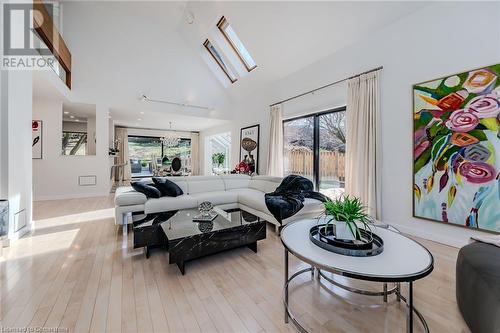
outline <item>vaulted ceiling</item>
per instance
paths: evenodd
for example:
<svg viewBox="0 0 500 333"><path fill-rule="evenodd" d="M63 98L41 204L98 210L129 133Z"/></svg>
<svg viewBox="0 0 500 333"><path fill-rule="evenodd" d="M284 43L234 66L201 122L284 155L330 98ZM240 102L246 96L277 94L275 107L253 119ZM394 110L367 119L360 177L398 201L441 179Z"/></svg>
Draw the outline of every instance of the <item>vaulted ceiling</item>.
<svg viewBox="0 0 500 333"><path fill-rule="evenodd" d="M200 130L217 125L236 116L238 102L274 82L348 45L367 37L372 32L424 6L422 2L180 2L112 1L108 2L68 1L63 4L63 35L73 55L73 92L80 102L101 103L108 106L115 121L123 125L166 129L171 120L175 129ZM222 14L227 18L259 66L248 74L240 68L235 68L244 76L232 85L210 57L202 44L207 37L219 46L227 48L215 26ZM141 101L140 94L146 94L149 98L208 106L212 110L203 110Z"/></svg>

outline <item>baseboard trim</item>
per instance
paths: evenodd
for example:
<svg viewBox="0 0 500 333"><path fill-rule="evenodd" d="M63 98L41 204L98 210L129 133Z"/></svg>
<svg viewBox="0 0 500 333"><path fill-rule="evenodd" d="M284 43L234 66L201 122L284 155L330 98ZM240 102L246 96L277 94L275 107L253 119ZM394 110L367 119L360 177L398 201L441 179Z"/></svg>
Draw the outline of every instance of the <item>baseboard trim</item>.
<svg viewBox="0 0 500 333"><path fill-rule="evenodd" d="M37 196L33 198L33 201L40 201L57 200L72 199L79 198L100 197L104 197L109 195L110 193L106 191L105 192L87 193L76 193L72 194L56 195L51 195Z"/></svg>
<svg viewBox="0 0 500 333"><path fill-rule="evenodd" d="M387 222L391 225L395 227L403 233L414 236L422 238L442 244L458 248L460 248L467 244L467 241L441 235L436 235L436 233L431 233L421 229L422 228L416 228L405 225L389 222Z"/></svg>

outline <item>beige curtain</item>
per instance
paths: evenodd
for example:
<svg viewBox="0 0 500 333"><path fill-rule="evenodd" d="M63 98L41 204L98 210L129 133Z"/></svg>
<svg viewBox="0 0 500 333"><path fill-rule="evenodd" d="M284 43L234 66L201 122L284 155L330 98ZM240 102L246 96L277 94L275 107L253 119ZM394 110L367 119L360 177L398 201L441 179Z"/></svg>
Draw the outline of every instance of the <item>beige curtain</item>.
<svg viewBox="0 0 500 333"><path fill-rule="evenodd" d="M118 147L119 151L118 155L115 160L115 165L123 165L123 180L127 180L131 179L131 171L129 155L128 138L128 132L127 128L115 128L115 138L118 142ZM116 180L120 180L118 178L118 171L116 175Z"/></svg>
<svg viewBox="0 0 500 333"><path fill-rule="evenodd" d="M269 144L267 164L267 175L274 176L283 177L283 117L282 104L278 104L270 107L270 127Z"/></svg>
<svg viewBox="0 0 500 333"><path fill-rule="evenodd" d="M380 186L378 164L379 155L378 148L380 145L379 133L380 129L379 92L379 71L375 71L349 80L347 86L347 101L346 124L347 128L346 145L346 194L357 196L362 199L372 217L379 218L380 210Z"/></svg>
<svg viewBox="0 0 500 333"><path fill-rule="evenodd" d="M191 133L191 165L192 175L199 175L200 173L200 149L199 144L200 146L200 140L199 133Z"/></svg>

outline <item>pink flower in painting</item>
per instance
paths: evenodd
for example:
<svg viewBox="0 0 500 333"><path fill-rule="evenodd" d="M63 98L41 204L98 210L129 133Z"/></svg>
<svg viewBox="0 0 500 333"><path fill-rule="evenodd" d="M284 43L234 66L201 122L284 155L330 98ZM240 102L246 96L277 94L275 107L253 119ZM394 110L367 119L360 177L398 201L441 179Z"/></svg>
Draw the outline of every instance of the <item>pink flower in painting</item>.
<svg viewBox="0 0 500 333"><path fill-rule="evenodd" d="M485 118L496 117L500 112L499 102L496 94L488 94L490 95L478 96L473 99L467 104L466 109L469 112L475 114L479 118Z"/></svg>
<svg viewBox="0 0 500 333"><path fill-rule="evenodd" d="M479 122L479 118L474 114L461 109L462 110L457 110L452 113L448 119L445 124L449 129L458 132L467 132L473 129L477 126Z"/></svg>
<svg viewBox="0 0 500 333"><path fill-rule="evenodd" d="M496 171L494 167L489 164L482 162L465 162L460 165L459 170L460 174L468 181L475 184L479 184L486 183L494 179L496 175Z"/></svg>

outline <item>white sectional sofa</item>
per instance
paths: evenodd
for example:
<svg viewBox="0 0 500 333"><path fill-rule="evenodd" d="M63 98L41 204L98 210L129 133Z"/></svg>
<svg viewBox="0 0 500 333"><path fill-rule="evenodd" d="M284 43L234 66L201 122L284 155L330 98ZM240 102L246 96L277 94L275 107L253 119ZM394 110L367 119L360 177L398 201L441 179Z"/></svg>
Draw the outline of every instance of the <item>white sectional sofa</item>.
<svg viewBox="0 0 500 333"><path fill-rule="evenodd" d="M167 178L177 184L185 194L177 197L148 198L143 194L136 191L130 186L118 187L115 194L115 223L121 225L129 222L127 215L132 212L143 212L147 214L176 210L194 208L204 201L209 201L223 209L241 208L279 227L279 222L272 216L266 206L264 197L265 193L273 192L281 182L282 178L265 176L255 176L251 177L246 175L233 174L220 176L203 176L171 177ZM303 218L317 217L325 210L322 202L312 199L305 199L304 206L297 214L283 221L283 225L292 221ZM151 179L145 179L141 181L151 182Z"/></svg>

